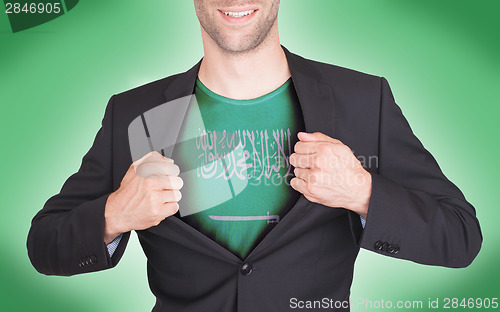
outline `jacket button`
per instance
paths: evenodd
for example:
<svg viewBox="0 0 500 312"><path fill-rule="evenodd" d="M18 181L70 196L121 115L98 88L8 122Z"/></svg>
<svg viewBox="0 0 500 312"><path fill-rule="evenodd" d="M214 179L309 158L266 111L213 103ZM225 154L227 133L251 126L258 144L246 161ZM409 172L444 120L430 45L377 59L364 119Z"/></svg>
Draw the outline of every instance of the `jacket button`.
<svg viewBox="0 0 500 312"><path fill-rule="evenodd" d="M248 263L244 263L240 268L240 273L245 276L246 276L250 275L253 270L253 269L252 265Z"/></svg>
<svg viewBox="0 0 500 312"><path fill-rule="evenodd" d="M374 245L374 249L377 250L381 250L382 248L382 243L381 241L377 241Z"/></svg>
<svg viewBox="0 0 500 312"><path fill-rule="evenodd" d="M95 256L91 256L89 259L89 261L91 265L95 265L97 261L96 257Z"/></svg>
<svg viewBox="0 0 500 312"><path fill-rule="evenodd" d="M388 245L390 245L386 242L385 241L382 245L381 250L383 251L387 251Z"/></svg>
<svg viewBox="0 0 500 312"><path fill-rule="evenodd" d="M389 244L387 248L387 250L390 254L394 254L394 246L395 245Z"/></svg>

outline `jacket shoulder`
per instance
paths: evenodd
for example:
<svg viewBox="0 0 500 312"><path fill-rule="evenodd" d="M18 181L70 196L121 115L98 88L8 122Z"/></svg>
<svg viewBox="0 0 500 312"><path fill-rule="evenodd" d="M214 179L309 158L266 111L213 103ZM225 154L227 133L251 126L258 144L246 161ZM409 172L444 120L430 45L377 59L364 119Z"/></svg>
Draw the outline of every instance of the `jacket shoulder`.
<svg viewBox="0 0 500 312"><path fill-rule="evenodd" d="M348 68L306 58L297 55L306 71L312 72L321 78L321 80L338 85L345 86L349 85L361 87L374 86L380 89L381 80L381 76L371 74Z"/></svg>
<svg viewBox="0 0 500 312"><path fill-rule="evenodd" d="M172 81L181 74L179 73L150 82L133 88L119 93L115 94L115 98L123 100L137 100L147 98L163 98L165 89L169 86Z"/></svg>

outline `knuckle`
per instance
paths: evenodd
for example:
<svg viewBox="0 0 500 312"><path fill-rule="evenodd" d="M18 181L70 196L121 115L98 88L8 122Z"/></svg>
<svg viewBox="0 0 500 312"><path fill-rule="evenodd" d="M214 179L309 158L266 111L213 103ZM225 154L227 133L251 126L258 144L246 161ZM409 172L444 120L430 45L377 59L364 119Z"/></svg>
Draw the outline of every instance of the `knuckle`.
<svg viewBox="0 0 500 312"><path fill-rule="evenodd" d="M182 196L181 192L178 190L174 190L173 193L174 197L174 201L177 202L181 200Z"/></svg>
<svg viewBox="0 0 500 312"><path fill-rule="evenodd" d="M330 155L334 153L335 148L333 144L329 143L325 144L322 144L321 146L321 150L324 155Z"/></svg>
<svg viewBox="0 0 500 312"><path fill-rule="evenodd" d="M147 163L141 163L138 165L137 166L137 170L145 170L151 167L150 166L151 163L145 162Z"/></svg>
<svg viewBox="0 0 500 312"><path fill-rule="evenodd" d="M293 153L289 156L289 160L292 165L295 165L296 163L295 155L297 154Z"/></svg>
<svg viewBox="0 0 500 312"><path fill-rule="evenodd" d="M154 150L155 151L152 151L150 156L147 158L155 159L160 158L162 157L160 153L158 151Z"/></svg>
<svg viewBox="0 0 500 312"><path fill-rule="evenodd" d="M303 142L299 141L294 145L294 151L296 152L300 151L303 147Z"/></svg>
<svg viewBox="0 0 500 312"><path fill-rule="evenodd" d="M295 162L294 166L299 167L306 167L308 163L308 158L306 157L300 157L297 155L296 157L295 155L294 164Z"/></svg>
<svg viewBox="0 0 500 312"><path fill-rule="evenodd" d="M141 164L136 167L136 171L135 172L137 176L144 178L147 176L147 172L149 171L149 165L147 164Z"/></svg>
<svg viewBox="0 0 500 312"><path fill-rule="evenodd" d="M170 173L171 171L173 176L174 175L176 176L180 174L180 170L179 166L175 164L172 164L170 165L171 167Z"/></svg>
<svg viewBox="0 0 500 312"><path fill-rule="evenodd" d="M158 161L162 159L163 159L163 157L160 153L156 151L152 151L148 157L147 157L146 161L149 162L153 162Z"/></svg>
<svg viewBox="0 0 500 312"><path fill-rule="evenodd" d="M176 185L176 189L180 189L182 188L184 184L183 179L179 177L175 177L174 180L176 184L174 185Z"/></svg>
<svg viewBox="0 0 500 312"><path fill-rule="evenodd" d="M344 155L347 155L352 154L352 150L346 145L341 145L340 149L339 147L340 152Z"/></svg>
<svg viewBox="0 0 500 312"><path fill-rule="evenodd" d="M321 153L328 153L329 151L329 149L327 145L325 144L319 144L318 147L318 151Z"/></svg>

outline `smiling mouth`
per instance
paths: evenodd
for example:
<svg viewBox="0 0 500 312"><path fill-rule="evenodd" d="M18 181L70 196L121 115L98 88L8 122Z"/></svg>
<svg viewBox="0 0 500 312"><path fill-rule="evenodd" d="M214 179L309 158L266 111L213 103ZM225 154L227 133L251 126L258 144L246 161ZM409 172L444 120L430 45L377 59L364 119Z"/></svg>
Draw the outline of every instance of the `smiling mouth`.
<svg viewBox="0 0 500 312"><path fill-rule="evenodd" d="M221 12L227 16L229 16L235 18L241 18L245 16L247 16L255 12L257 10L246 10L248 11L235 12L231 12L219 11Z"/></svg>

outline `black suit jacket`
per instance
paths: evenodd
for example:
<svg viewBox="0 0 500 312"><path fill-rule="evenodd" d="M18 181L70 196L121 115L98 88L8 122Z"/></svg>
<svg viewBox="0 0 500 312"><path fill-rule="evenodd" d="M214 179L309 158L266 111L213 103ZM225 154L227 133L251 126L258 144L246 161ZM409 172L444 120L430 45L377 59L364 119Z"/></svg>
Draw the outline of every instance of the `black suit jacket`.
<svg viewBox="0 0 500 312"><path fill-rule="evenodd" d="M286 311L290 309L290 298L309 300L328 298L335 300L348 300L354 263L360 247L393 257L410 260L418 263L451 267L464 267L470 264L480 249L482 238L474 208L465 199L460 190L444 176L435 160L414 135L394 100L387 81L383 78L302 58L284 48L303 114L307 132L318 131L340 140L350 147L358 158L372 159L372 165L366 168L372 175L373 186L366 226L363 230L358 215L342 208L333 208L310 202L302 196L291 210L243 261L175 216L167 218L157 226L136 232L148 261L148 276L151 289L157 299L154 311ZM200 62L186 72L165 78L113 96L108 103L101 127L91 148L83 159L80 169L66 181L60 193L50 198L33 219L27 242L29 257L37 271L49 275L72 275L112 268L118 263L131 233L125 233L114 255L110 258L103 240L104 208L108 195L119 187L122 178L132 162L126 128L137 116L161 104L193 93Z"/></svg>

